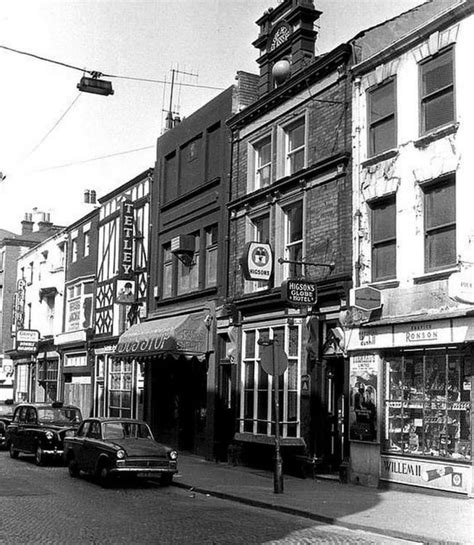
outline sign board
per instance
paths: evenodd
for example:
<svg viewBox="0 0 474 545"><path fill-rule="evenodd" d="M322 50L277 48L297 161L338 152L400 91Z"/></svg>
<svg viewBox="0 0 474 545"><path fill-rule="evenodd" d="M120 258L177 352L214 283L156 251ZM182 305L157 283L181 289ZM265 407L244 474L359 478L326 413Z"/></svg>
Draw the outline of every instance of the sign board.
<svg viewBox="0 0 474 545"><path fill-rule="evenodd" d="M350 289L350 306L363 310L370 311L378 309L382 307L381 298L381 291L372 287L368 286L361 287Z"/></svg>
<svg viewBox="0 0 474 545"><path fill-rule="evenodd" d="M314 305L317 301L317 287L316 283L303 279L287 279L282 282L281 289L282 300L293 306L303 306Z"/></svg>
<svg viewBox="0 0 474 545"><path fill-rule="evenodd" d="M474 304L474 269L467 269L451 274L448 280L448 293L449 297L463 303Z"/></svg>
<svg viewBox="0 0 474 545"><path fill-rule="evenodd" d="M121 218L121 232L119 252L119 278L130 278L133 274L132 265L133 267L133 250L134 214L134 206L132 201L127 199L122 202L121 207L120 220Z"/></svg>
<svg viewBox="0 0 474 545"><path fill-rule="evenodd" d="M273 254L270 244L257 242L248 242L245 247L243 254L240 261L244 278L247 280L256 281L269 281L273 271Z"/></svg>
<svg viewBox="0 0 474 545"><path fill-rule="evenodd" d="M277 376L282 375L286 370L288 366L288 359L286 354L282 347L278 344L272 344L262 346L260 353L260 362L263 369L266 373L273 376L275 371ZM275 370L274 367L274 357L275 359Z"/></svg>
<svg viewBox="0 0 474 545"><path fill-rule="evenodd" d="M135 302L136 283L135 280L131 280L125 279L126 280L116 279L116 289L115 302L121 304L130 304Z"/></svg>
<svg viewBox="0 0 474 545"><path fill-rule="evenodd" d="M35 353L38 351L38 347L40 335L39 331L33 330L20 329L16 331L15 346L16 351L24 353Z"/></svg>

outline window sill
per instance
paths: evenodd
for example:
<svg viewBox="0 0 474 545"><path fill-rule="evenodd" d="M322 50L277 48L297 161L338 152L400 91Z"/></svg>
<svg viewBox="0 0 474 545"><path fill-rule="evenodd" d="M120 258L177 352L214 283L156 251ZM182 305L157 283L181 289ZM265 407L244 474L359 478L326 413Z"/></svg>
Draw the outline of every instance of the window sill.
<svg viewBox="0 0 474 545"><path fill-rule="evenodd" d="M394 279L389 279L391 280L369 282L369 286L380 290L395 288L399 287L400 282L398 280Z"/></svg>
<svg viewBox="0 0 474 545"><path fill-rule="evenodd" d="M440 280L448 278L452 274L459 271L459 266L453 266L453 267L437 271L430 272L413 278L414 284L419 284L436 280Z"/></svg>
<svg viewBox="0 0 474 545"><path fill-rule="evenodd" d="M444 137L457 132L460 123L452 123L448 125L434 130L422 136L415 141L414 142L414 146L417 148L422 148L427 146L431 143Z"/></svg>
<svg viewBox="0 0 474 545"><path fill-rule="evenodd" d="M398 156L399 152L397 147L396 149L391 149L381 153L366 160L361 163L363 168L369 167L375 164L392 158Z"/></svg>

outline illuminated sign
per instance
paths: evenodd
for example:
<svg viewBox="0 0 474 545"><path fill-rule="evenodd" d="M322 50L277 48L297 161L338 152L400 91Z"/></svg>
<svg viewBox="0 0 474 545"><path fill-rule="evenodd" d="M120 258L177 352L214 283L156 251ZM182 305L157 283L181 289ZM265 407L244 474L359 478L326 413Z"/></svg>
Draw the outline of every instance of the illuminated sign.
<svg viewBox="0 0 474 545"><path fill-rule="evenodd" d="M132 201L128 200L123 200L121 207L121 235L120 244L119 267L119 278L130 278L133 274L132 265L133 267L133 245L134 207Z"/></svg>
<svg viewBox="0 0 474 545"><path fill-rule="evenodd" d="M15 346L15 350L19 352L26 353L36 353L38 349L39 340L40 336L39 331L35 330L20 329L16 331Z"/></svg>
<svg viewBox="0 0 474 545"><path fill-rule="evenodd" d="M245 279L255 281L255 280L268 281L271 277L273 269L273 256L271 247L268 243L252 242L247 242L244 252L241 258L241 265L243 274Z"/></svg>

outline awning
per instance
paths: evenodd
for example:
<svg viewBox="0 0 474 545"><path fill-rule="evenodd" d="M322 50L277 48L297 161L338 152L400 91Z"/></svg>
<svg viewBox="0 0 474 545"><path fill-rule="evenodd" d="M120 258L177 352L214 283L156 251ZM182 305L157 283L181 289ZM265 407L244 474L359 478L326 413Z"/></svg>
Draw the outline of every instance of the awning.
<svg viewBox="0 0 474 545"><path fill-rule="evenodd" d="M120 336L115 352L116 355L131 356L136 356L166 354L174 356L196 357L203 360L209 349L209 330L210 320L208 311L187 314L157 319L135 324Z"/></svg>

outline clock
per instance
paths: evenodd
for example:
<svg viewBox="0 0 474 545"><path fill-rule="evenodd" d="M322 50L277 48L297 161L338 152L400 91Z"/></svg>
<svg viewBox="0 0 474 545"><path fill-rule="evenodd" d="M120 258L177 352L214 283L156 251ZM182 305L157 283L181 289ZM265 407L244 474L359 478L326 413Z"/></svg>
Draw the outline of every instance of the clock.
<svg viewBox="0 0 474 545"><path fill-rule="evenodd" d="M287 41L290 35L290 30L287 25L283 25L278 27L273 36L270 47L270 51L272 51Z"/></svg>

